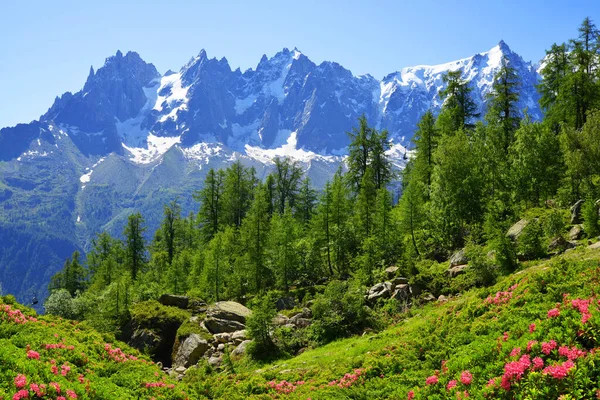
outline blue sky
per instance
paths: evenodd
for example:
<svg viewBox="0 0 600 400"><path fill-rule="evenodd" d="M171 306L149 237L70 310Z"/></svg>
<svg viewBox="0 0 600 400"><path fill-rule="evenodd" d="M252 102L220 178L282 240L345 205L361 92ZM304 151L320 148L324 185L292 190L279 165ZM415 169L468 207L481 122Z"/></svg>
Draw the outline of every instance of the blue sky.
<svg viewBox="0 0 600 400"><path fill-rule="evenodd" d="M226 57L232 68L254 68L263 54L271 56L284 47L299 49L316 63L326 60L338 62L356 74L369 73L378 78L406 66L444 63L490 49L502 39L515 51L528 60L538 61L553 42L562 42L576 36L577 27L585 16L589 16L600 25L600 0L545 1L537 0L418 0L373 0L369 1L309 0L289 2L280 0L230 1L158 1L104 0L100 1L64 0L0 1L0 128L36 119L49 108L55 97L66 91L78 91L83 86L91 65L97 68L118 50L135 50L162 73L169 69L177 70L204 47L210 57Z"/></svg>

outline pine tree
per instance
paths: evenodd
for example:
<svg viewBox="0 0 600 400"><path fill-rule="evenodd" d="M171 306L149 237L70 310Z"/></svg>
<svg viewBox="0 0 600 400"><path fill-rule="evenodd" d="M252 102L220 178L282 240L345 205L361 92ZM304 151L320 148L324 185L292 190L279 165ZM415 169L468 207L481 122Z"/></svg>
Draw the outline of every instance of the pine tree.
<svg viewBox="0 0 600 400"><path fill-rule="evenodd" d="M239 227L249 208L252 200L252 193L257 180L254 168L245 168L240 161L238 160L227 168L225 172L223 192L223 206L224 224Z"/></svg>
<svg viewBox="0 0 600 400"><path fill-rule="evenodd" d="M472 88L461 78L462 72L459 70L455 71L450 71L443 75L442 80L447 87L439 92L440 98L444 100L442 110L437 122L442 134L447 135L451 135L460 130L466 130L474 127L473 120L480 115L476 113L477 107L470 95Z"/></svg>
<svg viewBox="0 0 600 400"><path fill-rule="evenodd" d="M387 156L386 153L391 147L391 143L389 139L389 134L387 130L383 130L378 132L372 128L371 132L370 143L370 153L369 166L373 169L374 175L375 186L377 190L384 188L390 182L393 177L392 165Z"/></svg>
<svg viewBox="0 0 600 400"><path fill-rule="evenodd" d="M277 157L274 159L275 167L274 177L275 189L275 199L277 212L281 214L285 213L286 207L294 208L303 174L303 173L297 161L293 161L288 157L282 159Z"/></svg>
<svg viewBox="0 0 600 400"><path fill-rule="evenodd" d="M364 115L359 118L359 127L352 130L348 135L350 138L350 143L348 147L348 172L347 177L356 192L358 192L369 162L371 145L370 141L371 129L368 125L366 117Z"/></svg>
<svg viewBox="0 0 600 400"><path fill-rule="evenodd" d="M113 238L106 232L101 232L96 238L92 240L92 247L87 256L87 262L89 271L91 276L90 279L93 286L97 286L101 289L111 284L113 280L118 274L121 255L123 251L121 242Z"/></svg>
<svg viewBox="0 0 600 400"><path fill-rule="evenodd" d="M331 187L331 222L329 226L331 233L333 248L333 258L336 271L341 275L348 271L351 256L354 249L354 236L351 227L352 204L350 198L350 192L345 182L346 181L340 169L333 176Z"/></svg>
<svg viewBox="0 0 600 400"><path fill-rule="evenodd" d="M178 203L177 198L163 207L164 217L163 221L161 224L161 231L164 242L164 246L168 256L168 264L171 265L176 251L179 227L179 223L181 219L181 208Z"/></svg>
<svg viewBox="0 0 600 400"><path fill-rule="evenodd" d="M503 56L501 60L501 67L495 75L492 86L492 90L488 96L488 112L486 116L487 121L491 124L496 124L500 125L503 135L502 139L504 154L508 154L508 149L514 138L514 133L518 127L520 122L520 118L518 114L517 104L519 99L519 79L516 69L511 66L507 57Z"/></svg>
<svg viewBox="0 0 600 400"><path fill-rule="evenodd" d="M241 231L241 240L246 251L246 258L252 274L255 292L263 292L266 288L266 283L268 279L268 273L265 263L265 253L269 229L269 208L268 189L265 185L259 184L255 190L253 202L242 224Z"/></svg>
<svg viewBox="0 0 600 400"><path fill-rule="evenodd" d="M80 254L78 251L74 251L71 257L66 260L62 270L53 276L49 285L49 291L54 291L62 289L66 290L71 296L75 296L77 292L83 291L86 285L85 279L86 277L86 272L79 260Z"/></svg>
<svg viewBox="0 0 600 400"><path fill-rule="evenodd" d="M439 141L439 135L435 123L435 117L429 109L421 118L417 126L417 129L413 137L413 141L415 145L415 175L425 186L427 199L429 196L429 189L431 185L431 178L434 162L433 156Z"/></svg>
<svg viewBox="0 0 600 400"><path fill-rule="evenodd" d="M375 201L377 190L373 179L374 173L373 169L368 168L362 180L359 193L358 194L356 202L356 212L358 232L360 238L365 238L371 235L373 227L373 217Z"/></svg>
<svg viewBox="0 0 600 400"><path fill-rule="evenodd" d="M223 206L222 201L224 173L221 169L215 173L214 169L210 169L206 177L203 188L193 194L194 199L200 203L200 209L198 215L198 220L201 230L201 235L205 243L209 242L219 230L221 226L223 214Z"/></svg>
<svg viewBox="0 0 600 400"><path fill-rule="evenodd" d="M334 275L332 264L332 251L331 247L332 241L332 234L331 230L332 220L332 190L331 183L327 182L324 189L317 207L316 214L312 220L311 231L316 235L316 241L315 245L321 249L320 253L324 253L326 268L329 272L330 276Z"/></svg>
<svg viewBox="0 0 600 400"><path fill-rule="evenodd" d="M134 281L137 277L138 273L143 270L147 261L146 256L144 233L146 229L144 225L144 219L140 213L136 213L129 216L124 232L125 242L125 252L126 264Z"/></svg>
<svg viewBox="0 0 600 400"><path fill-rule="evenodd" d="M298 264L298 258L295 249L295 242L297 238L298 232L297 226L290 209L288 207L283 214L274 214L270 224L269 243L269 256L271 265L277 279L278 287L288 292L290 282L295 278Z"/></svg>
<svg viewBox="0 0 600 400"><path fill-rule="evenodd" d="M541 71L542 80L537 89L541 93L540 104L545 113L545 120L552 128L555 132L559 131L561 122L567 121L566 90L566 79L570 68L567 45L565 44L557 45L556 43L552 45L551 49L546 51L545 64Z"/></svg>
<svg viewBox="0 0 600 400"><path fill-rule="evenodd" d="M303 226L307 226L313 216L314 215L317 201L317 195L316 190L312 188L310 178L306 177L301 183L299 192L297 198L295 210L296 217L303 223Z"/></svg>

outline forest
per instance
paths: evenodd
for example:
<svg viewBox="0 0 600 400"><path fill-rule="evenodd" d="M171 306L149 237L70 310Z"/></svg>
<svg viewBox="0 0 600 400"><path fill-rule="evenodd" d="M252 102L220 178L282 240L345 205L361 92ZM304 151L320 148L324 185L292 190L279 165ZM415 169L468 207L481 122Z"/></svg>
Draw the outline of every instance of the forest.
<svg viewBox="0 0 600 400"><path fill-rule="evenodd" d="M395 171L385 152L391 147L387 131L374 129L363 116L349 135L351 142L345 167L339 169L322 190L316 190L297 163L287 158L275 158L273 172L261 181L254 170L237 161L225 170L210 170L202 188L191 194L198 204L198 212L183 216L177 198L165 205L161 227L152 235L147 235L143 215L130 215L121 239L99 232L85 257L75 251L49 285L52 293L45 303L47 313L87 321L99 331L118 334L128 319L132 304L157 299L162 293L185 294L209 302L232 300L251 305L291 294L301 300L354 293L353 312L362 308L365 289L382 280L385 268L395 266L414 285L435 296L462 292L470 288L494 285L498 278L516 271L521 261L537 259L569 243L564 238L570 207L582 199L583 231L591 239L600 234L597 200L600 196L600 43L598 29L589 18L579 26L579 35L565 44L553 44L544 57L538 89L545 114L543 121L532 121L525 110L515 108L519 97L519 76L506 58L495 77L484 115L478 115L469 85L457 70L444 75L445 89L439 93L444 102L439 116L427 111L416 127L406 169ZM332 314L319 330L313 329L312 340L319 342L348 335L377 322L365 315L353 321ZM470 264L469 272L451 281L446 274L447 259L463 248ZM517 242L506 235L507 229L526 215L531 220ZM346 321L329 330L336 316ZM263 307L267 315L274 302L270 301Z"/></svg>

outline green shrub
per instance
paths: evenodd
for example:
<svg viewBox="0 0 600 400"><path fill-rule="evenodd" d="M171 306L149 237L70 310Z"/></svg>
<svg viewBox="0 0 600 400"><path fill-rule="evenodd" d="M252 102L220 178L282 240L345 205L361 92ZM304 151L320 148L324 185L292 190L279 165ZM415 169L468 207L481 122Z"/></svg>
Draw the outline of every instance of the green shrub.
<svg viewBox="0 0 600 400"><path fill-rule="evenodd" d="M317 296L312 307L313 318L313 322L310 328L312 337L316 342L324 343L356 333L371 324L371 311L365 306L364 291L363 287L354 282L332 281L327 286L323 294Z"/></svg>
<svg viewBox="0 0 600 400"><path fill-rule="evenodd" d="M72 297L68 291L64 289L60 289L55 291L49 296L44 305L47 313L53 315L58 316L63 318L72 319L75 317L75 310Z"/></svg>
<svg viewBox="0 0 600 400"><path fill-rule="evenodd" d="M260 298L255 299L254 307L252 309L252 313L247 319L246 326L249 337L254 340L249 345L247 351L250 357L256 359L264 359L269 358L277 353L277 348L271 337L271 333L273 330L273 319L276 315L276 309L272 297L267 295Z"/></svg>
<svg viewBox="0 0 600 400"><path fill-rule="evenodd" d="M539 258L545 255L543 244L544 235L540 224L537 219L533 219L527 224L518 240L518 249L520 254L527 259L534 259Z"/></svg>

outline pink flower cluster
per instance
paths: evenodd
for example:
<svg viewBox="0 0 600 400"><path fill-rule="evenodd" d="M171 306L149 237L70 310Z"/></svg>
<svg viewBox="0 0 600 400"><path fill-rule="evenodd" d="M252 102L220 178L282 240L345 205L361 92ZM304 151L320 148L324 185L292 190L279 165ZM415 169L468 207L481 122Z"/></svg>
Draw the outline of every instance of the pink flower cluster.
<svg viewBox="0 0 600 400"><path fill-rule="evenodd" d="M304 381L298 381L294 383L284 380L278 383L274 380L267 383L267 388L274 389L277 393L284 394L289 394L295 391L297 387L304 384Z"/></svg>
<svg viewBox="0 0 600 400"><path fill-rule="evenodd" d="M447 385L447 390L449 391L456 387L458 383L456 380L450 380Z"/></svg>
<svg viewBox="0 0 600 400"><path fill-rule="evenodd" d="M550 310L549 310L547 314L548 318L555 318L559 316L560 316L560 310L558 308L554 308Z"/></svg>
<svg viewBox="0 0 600 400"><path fill-rule="evenodd" d="M335 380L328 383L329 386L334 386L336 385L341 388L347 388L355 384L359 379L363 375L364 371L363 369L355 369L353 373L346 373L339 381Z"/></svg>
<svg viewBox="0 0 600 400"><path fill-rule="evenodd" d="M46 385L44 384L40 384L40 385L33 383L31 383L30 386L30 390L34 392L35 393L37 397L43 397L45 394L46 389Z"/></svg>
<svg viewBox="0 0 600 400"><path fill-rule="evenodd" d="M0 319L7 320L16 324L24 324L28 322L29 318L22 313L20 309L13 309L11 305L5 304L0 305L0 313L1 311Z"/></svg>
<svg viewBox="0 0 600 400"><path fill-rule="evenodd" d="M15 400L25 399L29 397L29 393L27 390L23 389L21 390L20 390L16 393L15 394L12 399Z"/></svg>
<svg viewBox="0 0 600 400"><path fill-rule="evenodd" d="M542 353L546 354L544 355L549 355L557 346L557 345L556 341L552 340L548 341L550 342L542 342L541 346L542 348Z"/></svg>
<svg viewBox="0 0 600 400"><path fill-rule="evenodd" d="M425 384L426 382L426 385L434 385L438 383L439 381L438 376L434 375L427 377Z"/></svg>
<svg viewBox="0 0 600 400"><path fill-rule="evenodd" d="M551 376L556 379L562 379L567 376L570 370L576 366L571 359L560 364L546 367L543 371L543 373Z"/></svg>
<svg viewBox="0 0 600 400"><path fill-rule="evenodd" d="M473 377L471 373L467 370L468 371L462 371L460 379L462 384L467 385L471 384Z"/></svg>
<svg viewBox="0 0 600 400"><path fill-rule="evenodd" d="M30 359L34 359L39 360L40 358L40 356L38 352L32 350L28 350L27 353L27 358Z"/></svg>
<svg viewBox="0 0 600 400"><path fill-rule="evenodd" d="M119 348L115 348L113 349L111 344L106 343L104 346L105 351L108 353L110 359L111 359L116 362L123 362L130 361L128 360L135 361L139 359L135 356L126 354Z"/></svg>
<svg viewBox="0 0 600 400"><path fill-rule="evenodd" d="M589 311L589 307L592 301L591 299L586 300L582 299L575 299L571 301L571 305L576 309L582 314L581 320L583 325L584 324L588 323L587 322L591 317L591 312Z"/></svg>
<svg viewBox="0 0 600 400"><path fill-rule="evenodd" d="M585 357L586 353L586 351L578 349L579 348L574 347L570 348L567 346L561 346L558 351L559 355L563 357L565 357L569 360L575 360L578 358Z"/></svg>
<svg viewBox="0 0 600 400"><path fill-rule="evenodd" d="M508 302L512 299L513 293L513 291L519 286L516 284L512 286L506 291L500 291L496 293L494 297L488 296L484 302L487 305L491 304L498 305L504 304Z"/></svg>
<svg viewBox="0 0 600 400"><path fill-rule="evenodd" d="M16 388L19 389L23 388L26 386L27 382L27 380L26 376L22 374L18 374L14 379L14 383Z"/></svg>

